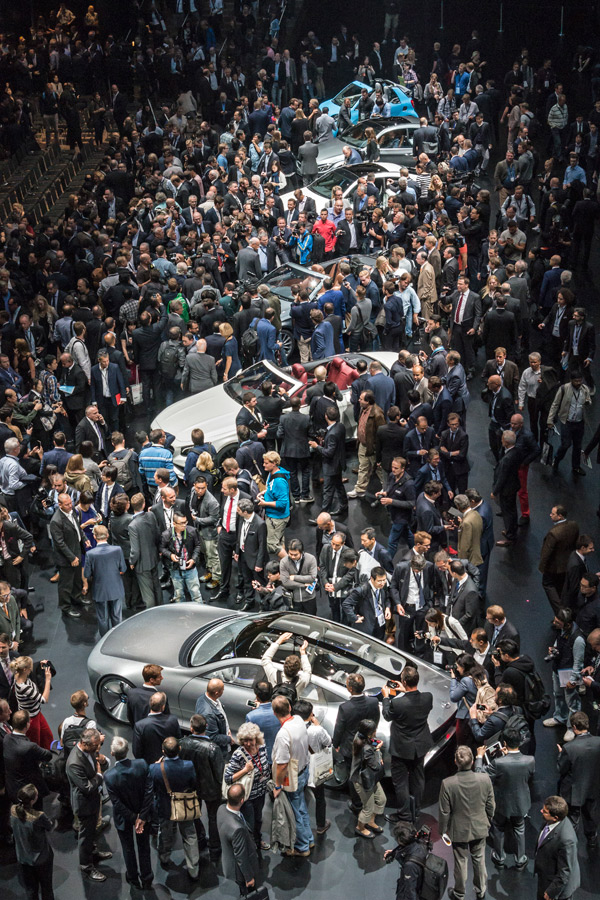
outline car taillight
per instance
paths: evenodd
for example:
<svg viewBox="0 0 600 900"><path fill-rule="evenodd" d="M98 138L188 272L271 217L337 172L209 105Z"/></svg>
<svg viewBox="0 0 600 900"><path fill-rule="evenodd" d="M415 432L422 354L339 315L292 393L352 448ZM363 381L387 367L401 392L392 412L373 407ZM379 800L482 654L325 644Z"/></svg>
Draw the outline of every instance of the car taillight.
<svg viewBox="0 0 600 900"><path fill-rule="evenodd" d="M416 112L415 102L414 104L414 99L411 98L411 104L413 108Z"/></svg>

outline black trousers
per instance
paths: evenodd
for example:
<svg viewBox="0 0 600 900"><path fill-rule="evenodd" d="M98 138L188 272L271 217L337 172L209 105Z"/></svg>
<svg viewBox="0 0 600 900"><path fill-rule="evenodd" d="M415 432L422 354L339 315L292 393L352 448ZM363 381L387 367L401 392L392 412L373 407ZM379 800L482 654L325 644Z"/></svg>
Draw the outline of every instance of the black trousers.
<svg viewBox="0 0 600 900"><path fill-rule="evenodd" d="M518 533L517 492L512 491L508 493L501 493L498 498L500 506L501 513L504 521L506 534L505 537L510 540L514 540Z"/></svg>
<svg viewBox="0 0 600 900"><path fill-rule="evenodd" d="M93 815L79 816L79 821L80 825L78 835L78 843L79 863L82 868L92 866L94 862L95 839L96 835L96 827L98 823L98 815L99 809ZM98 794L98 804L101 798Z"/></svg>
<svg viewBox="0 0 600 900"><path fill-rule="evenodd" d="M583 821L583 828L585 837L587 838L596 836L597 831L597 827L595 819L595 810L596 802L594 798L590 798L585 801L583 805L579 806L574 806L569 803L569 817L576 831L581 820Z"/></svg>
<svg viewBox="0 0 600 900"><path fill-rule="evenodd" d="M323 510L342 509L347 509L348 505L348 501L342 480L342 470L333 475L323 474L323 483L322 506Z"/></svg>
<svg viewBox="0 0 600 900"><path fill-rule="evenodd" d="M495 458L496 462L498 462L500 457L502 434L501 426L493 422L490 422L488 433L489 445Z"/></svg>
<svg viewBox="0 0 600 900"><path fill-rule="evenodd" d="M131 880L140 878L144 881L151 881L153 877L150 846L150 831L147 824L141 834L136 833L133 826L128 826L123 830L117 830L123 853L127 874ZM137 859L136 856L136 845L137 847Z"/></svg>
<svg viewBox="0 0 600 900"><path fill-rule="evenodd" d="M112 398L106 398L102 397L98 399L98 408L105 421L106 425L111 433L119 430L119 407L114 405L113 406Z"/></svg>
<svg viewBox="0 0 600 900"><path fill-rule="evenodd" d="M241 589L245 601L250 602L255 600L255 590L251 583L254 581L258 581L262 584L264 581L262 573L250 568L247 564L243 554L241 554L238 561L238 569L241 581Z"/></svg>
<svg viewBox="0 0 600 900"><path fill-rule="evenodd" d="M236 542L236 535L235 530L227 533L223 528L218 537L218 552L221 565L221 590L225 591L229 589L231 579L233 560L233 554L235 550Z"/></svg>
<svg viewBox="0 0 600 900"><path fill-rule="evenodd" d="M396 796L397 814L400 819L411 822L413 821L410 798L414 798L414 812L415 818L419 815L425 780L424 773L424 757L417 757L413 759L407 759L391 756L391 775Z"/></svg>
<svg viewBox="0 0 600 900"><path fill-rule="evenodd" d="M145 409L149 411L154 410L156 405L156 400L158 388L158 372L154 370L140 369L139 371L140 381L142 385L143 401Z"/></svg>
<svg viewBox="0 0 600 900"><path fill-rule="evenodd" d="M292 458L286 457L287 468L290 470L290 483L292 494L297 501L299 498L306 499L310 496L310 479L311 469L309 457L303 458Z"/></svg>
<svg viewBox="0 0 600 900"><path fill-rule="evenodd" d="M564 423L560 423L561 444L555 456L555 462L558 463L566 456L569 448L572 448L571 463L571 468L574 470L580 467L582 444L584 433L584 422L572 422L568 421Z"/></svg>
<svg viewBox="0 0 600 900"><path fill-rule="evenodd" d="M451 463L446 470L447 479L452 491L455 495L464 493L468 486L468 481L469 473L457 474L454 472L454 468Z"/></svg>
<svg viewBox="0 0 600 900"><path fill-rule="evenodd" d="M39 900L41 894L41 900L54 900L54 895L52 882L53 878L53 855L51 850L49 860L41 865L32 866L24 864L20 864L19 868L21 873L27 900Z"/></svg>
<svg viewBox="0 0 600 900"><path fill-rule="evenodd" d="M536 441L541 444L545 437L547 429L547 410L537 403L536 398L527 397L527 405L530 429ZM546 421L544 421L544 412L546 415Z"/></svg>
<svg viewBox="0 0 600 900"><path fill-rule="evenodd" d="M474 346L473 348L474 339L474 335L468 335L467 332L471 328L471 324L467 327L453 323L452 325L451 348L459 353L461 357L461 362L467 372L474 369L475 361Z"/></svg>
<svg viewBox="0 0 600 900"><path fill-rule="evenodd" d="M74 607L80 606L83 597L82 593L83 587L81 565L76 566L58 566L59 577L58 586L58 600L59 608L64 611Z"/></svg>
<svg viewBox="0 0 600 900"><path fill-rule="evenodd" d="M322 784L317 787L312 789L315 797L315 807L316 823L317 829L325 827L326 822L326 805L325 784Z"/></svg>

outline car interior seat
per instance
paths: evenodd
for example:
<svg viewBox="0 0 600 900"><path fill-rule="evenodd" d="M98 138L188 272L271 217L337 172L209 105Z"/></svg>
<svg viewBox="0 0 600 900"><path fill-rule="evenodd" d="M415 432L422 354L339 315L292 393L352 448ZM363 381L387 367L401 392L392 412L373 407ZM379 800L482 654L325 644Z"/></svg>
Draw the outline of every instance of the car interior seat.
<svg viewBox="0 0 600 900"><path fill-rule="evenodd" d="M327 380L336 384L340 391L347 390L353 382L359 376L357 371L343 359L339 357L335 357L329 365Z"/></svg>

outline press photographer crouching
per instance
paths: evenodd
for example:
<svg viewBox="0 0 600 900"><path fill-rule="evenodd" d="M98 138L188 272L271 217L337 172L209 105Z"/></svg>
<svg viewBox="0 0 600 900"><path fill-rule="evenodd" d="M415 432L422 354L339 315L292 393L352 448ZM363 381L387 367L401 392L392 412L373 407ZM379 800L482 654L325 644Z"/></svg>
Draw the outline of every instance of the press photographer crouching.
<svg viewBox="0 0 600 900"><path fill-rule="evenodd" d="M393 834L397 844L396 849L386 850L383 858L387 864L395 860L400 864L400 874L396 887L396 900L418 900L421 893L424 871L424 865L430 851L430 838L428 829L422 829L418 831L408 822L399 822L394 827Z"/></svg>

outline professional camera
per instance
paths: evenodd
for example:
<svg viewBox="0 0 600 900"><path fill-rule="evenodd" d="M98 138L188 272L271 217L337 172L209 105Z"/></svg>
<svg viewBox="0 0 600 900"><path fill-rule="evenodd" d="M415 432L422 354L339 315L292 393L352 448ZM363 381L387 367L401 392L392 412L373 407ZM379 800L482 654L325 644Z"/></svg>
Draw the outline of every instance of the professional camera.
<svg viewBox="0 0 600 900"><path fill-rule="evenodd" d="M500 661L501 659L500 650L496 648L494 648L491 652L491 654L492 658L497 660Z"/></svg>
<svg viewBox="0 0 600 900"><path fill-rule="evenodd" d="M45 489L40 487L33 495L32 498L33 501L37 501L38 503L43 504L48 501L49 497L49 492Z"/></svg>
<svg viewBox="0 0 600 900"><path fill-rule="evenodd" d="M357 211L354 217L355 223L359 224L363 224L367 222L369 217L368 213L364 211Z"/></svg>
<svg viewBox="0 0 600 900"><path fill-rule="evenodd" d="M559 657L560 652L558 648L551 647L548 654L544 657L544 661L549 662Z"/></svg>

